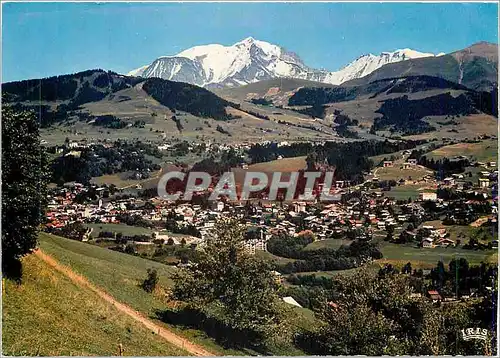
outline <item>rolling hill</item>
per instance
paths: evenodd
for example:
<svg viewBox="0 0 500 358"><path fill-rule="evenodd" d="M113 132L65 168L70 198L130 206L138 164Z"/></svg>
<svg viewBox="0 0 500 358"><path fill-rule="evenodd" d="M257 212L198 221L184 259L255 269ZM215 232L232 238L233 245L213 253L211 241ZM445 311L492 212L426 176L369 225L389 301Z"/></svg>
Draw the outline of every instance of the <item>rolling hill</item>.
<svg viewBox="0 0 500 358"><path fill-rule="evenodd" d="M335 139L335 133L329 126L319 122L314 122L309 116L286 110L278 111L246 103L242 106L229 98L223 98L203 88L188 84L155 78L146 79L119 75L115 73L98 70L88 70L80 73L42 79L5 83L2 87L6 104L20 108L34 110L37 114L42 127L42 137L50 144L62 144L66 137L77 140L83 137L92 140L128 138L161 142L167 139L181 138L196 141L239 142L243 141L256 142L266 138L270 140L279 140L284 138L288 140ZM279 123L280 119L288 124Z"/></svg>
<svg viewBox="0 0 500 358"><path fill-rule="evenodd" d="M118 355L118 342L123 344L126 355L151 355L155 356L184 355L190 353L176 347L144 327L131 317L141 316L164 332L169 332L185 340L186 350L192 349L188 343L217 355L254 355L258 353L249 348L226 346L217 339L192 326L167 320L165 313L172 307L165 294L172 285L171 277L176 268L143 258L48 234L41 233L39 245L42 254L31 254L24 259L26 274L25 281L19 288L9 281L4 293L3 328L3 352L30 355ZM139 285L144 279L148 268L157 269L160 288L152 294L146 293ZM307 324L312 326L316 322L311 311L304 309L290 311L291 318L300 326ZM276 347L274 354L304 354L291 345L287 347ZM84 283L68 279L69 275L81 277ZM43 336L37 329L41 323L45 326ZM121 306L125 306L130 314L121 314ZM114 302L114 306L106 302L105 297ZM52 265L63 266L63 272L58 268ZM88 286L95 288L96 292Z"/></svg>
<svg viewBox="0 0 500 358"><path fill-rule="evenodd" d="M282 141L307 141L373 139L394 135L429 137L431 133L437 132L439 137L465 138L479 134L493 135L496 131L494 118L498 116L497 85L498 54L496 44L481 42L463 50L440 56L409 56L403 60L385 64L363 77L348 81L340 86L302 79L286 78L272 78L238 87L205 89L191 84L162 79L125 76L101 70L91 70L70 75L2 84L4 103L36 111L43 128L42 137L50 143L60 144L66 139L105 139L114 140L122 138L160 142L182 138L191 141L237 142L256 143L263 140Z"/></svg>
<svg viewBox="0 0 500 358"><path fill-rule="evenodd" d="M252 99L264 98L272 101L274 105L288 105L288 100L295 92L301 88L310 88L323 87L330 88L336 86L324 83L300 79L282 78L276 78L278 79L273 79L261 81L238 87L230 88L214 89L213 91L220 96L237 102L248 101Z"/></svg>
<svg viewBox="0 0 500 358"><path fill-rule="evenodd" d="M162 80L157 78L147 79L123 76L112 72L106 72L102 70L90 70L70 75L66 75L41 79L11 82L2 85L2 91L5 95L5 103L13 103L28 109L37 109L41 112L40 118L42 126L48 126L58 121L64 121L69 117L76 116L82 118L81 106L88 103L97 102L106 99L119 103L133 100L130 96L124 95L120 91L138 86L148 95L164 106L172 110L181 110L196 116L211 118L218 120L225 120L230 118L224 109L232 104L220 98L208 90L185 83Z"/></svg>
<svg viewBox="0 0 500 358"><path fill-rule="evenodd" d="M4 281L2 322L3 330L2 339L3 349L2 353L6 355L43 356L97 355L106 356L118 355L118 344L122 344L126 355L184 355L188 353L172 345L115 308L112 304L103 300L94 292L86 288L75 285L70 279L52 268L38 256L34 254L23 259L24 275L23 283L19 286L8 280Z"/></svg>
<svg viewBox="0 0 500 358"><path fill-rule="evenodd" d="M493 135L496 131L497 103L497 94L496 89L490 92L472 90L464 85L439 77L421 75L381 79L365 83L338 86L319 84L315 82L288 79L264 81L229 90L221 90L217 93L226 98L241 103L242 107L258 103L261 110L271 110L277 106L282 110L320 113L323 123L328 123L338 131L346 127L341 123L351 123L349 130L357 133L359 137L367 137L371 134L380 136L389 134L418 135L422 138L433 136L460 138L473 137L477 134ZM352 126L353 120L359 124Z"/></svg>

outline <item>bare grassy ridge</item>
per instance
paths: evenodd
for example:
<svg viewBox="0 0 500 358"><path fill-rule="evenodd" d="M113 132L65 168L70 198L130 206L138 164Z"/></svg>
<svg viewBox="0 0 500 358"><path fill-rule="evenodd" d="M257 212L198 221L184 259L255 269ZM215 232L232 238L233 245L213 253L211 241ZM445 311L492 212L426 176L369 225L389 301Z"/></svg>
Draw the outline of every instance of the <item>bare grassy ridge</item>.
<svg viewBox="0 0 500 358"><path fill-rule="evenodd" d="M65 276L51 268L36 255L31 255L23 259L24 271L24 283L19 286L9 281L4 281L3 304L3 332L2 339L4 355L40 355L44 356L77 355L83 356L94 355L107 356L118 355L118 344L122 344L126 355L144 356L149 355L183 355L187 353L176 348L106 302L102 300L92 291L76 285Z"/></svg>
<svg viewBox="0 0 500 358"><path fill-rule="evenodd" d="M203 346L208 350L217 354L226 355L224 354L239 355L243 353L235 350L225 350L202 332L194 329L182 329L167 325L157 319L156 312L163 310L168 306L164 298L146 293L139 285L145 277L147 268L153 268L157 270L160 279L159 284L163 287L169 287L172 283L170 278L175 268L156 262L92 245L47 234L40 233L40 246L42 250L62 264L67 266L90 281L91 283L104 290L118 301L131 307L144 315L154 320L154 322L167 328L193 342Z"/></svg>

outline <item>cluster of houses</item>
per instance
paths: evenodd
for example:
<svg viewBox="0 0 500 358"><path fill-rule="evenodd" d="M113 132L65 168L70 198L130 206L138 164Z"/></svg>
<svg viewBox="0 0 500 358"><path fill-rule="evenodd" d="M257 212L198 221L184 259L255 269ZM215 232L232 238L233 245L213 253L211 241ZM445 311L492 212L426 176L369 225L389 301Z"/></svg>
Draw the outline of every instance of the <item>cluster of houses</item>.
<svg viewBox="0 0 500 358"><path fill-rule="evenodd" d="M323 205L303 202L284 203L270 202L236 203L219 201L209 202L207 207L190 203L178 204L157 199L141 199L133 197L122 199L101 198L92 203L77 203L75 199L90 188L76 183L60 188L54 189L51 195L46 216L46 228L60 228L72 222L93 223L119 223L120 214L126 214L130 216L138 216L154 225L173 217L178 227L194 227L199 233L198 243L209 239L211 230L220 217L235 217L256 233L245 242L249 252L254 253L258 250L266 251L268 240L274 235L283 234L295 236L304 230L311 230L318 240L336 237L345 237L347 232L354 231L355 238L369 240L375 230L384 230L391 225L400 225L408 220L408 214L391 213L388 207L396 204L394 200L387 198L354 198L344 203L338 202ZM423 208L417 203L405 204L405 210L413 215L423 215ZM168 241L171 235L159 231L151 239ZM107 189L102 187L91 188L101 196Z"/></svg>
<svg viewBox="0 0 500 358"><path fill-rule="evenodd" d="M400 168L403 169L409 169L418 165L418 160L414 158L410 158L401 164ZM390 168L394 167L394 161L390 160L385 160L384 162L383 160L382 166L385 168Z"/></svg>
<svg viewBox="0 0 500 358"><path fill-rule="evenodd" d="M177 227L192 227L196 229L198 238L190 237L192 243L202 243L210 238L211 230L219 218L228 217L238 218L249 230L253 230L257 233L248 238L246 245L248 251L254 253L259 250L266 251L268 240L273 236L281 233L293 236L304 230L312 230L317 240L329 239L333 237L370 240L375 232L388 231L389 227L400 229L412 219L425 217L423 202L433 201L437 207L448 205L443 199L438 199L436 188L441 187L449 187L455 190L480 194L487 198L492 194L490 182L497 182L498 176L495 163L475 163L481 167L479 183L471 188L466 188L464 174L455 174L439 183L430 176L422 178L429 183L428 189L420 192L418 201L402 204L380 192L372 192L365 190L364 185L370 182L375 183L378 179L374 176L361 186L353 187L346 181L335 182L335 191L340 199L347 195L350 199L327 203L297 201L288 203L261 201L249 203L224 201L206 202L204 206L191 203L177 203L162 200L158 198L148 199L129 197L125 199L115 198L109 194L109 187L87 186L77 183L68 183L64 186L52 190L46 215L46 228L60 228L72 222L93 223L119 223L119 216L125 213L131 216L138 216L159 227L161 222L174 216ZM428 248L454 245L454 241L449 239L446 230L422 227L429 233L421 241L421 247ZM90 202L76 199L91 190L101 198ZM154 236L155 241L163 239L166 243L172 236L168 234L159 230ZM206 148L215 148L223 150L231 147L219 144L205 143ZM74 149L90 144L69 142L68 146ZM417 166L417 160L409 158L404 162L410 166ZM388 160L382 162L383 167L393 167L395 162ZM354 192L359 192L358 196L349 196ZM244 150L247 144L242 144L240 149ZM174 242L179 241L178 237L173 237ZM497 207L493 204L493 215Z"/></svg>
<svg viewBox="0 0 500 358"><path fill-rule="evenodd" d="M452 240L447 237L448 235L447 230L444 228L437 229L432 226L425 226L425 225L421 228L429 233L422 239L421 244L423 248L446 247L455 245L455 241Z"/></svg>
<svg viewBox="0 0 500 358"><path fill-rule="evenodd" d="M268 202L258 202L247 203L223 201L209 202L205 207L191 203L177 203L165 201L158 198L144 199L132 197L124 199L101 198L93 203L77 203L74 198L90 189L81 184L75 183L53 190L46 215L46 228L60 228L71 222L94 223L119 223L119 215L125 213L131 216L138 216L154 225L173 217L178 227L194 227L199 234L197 240L191 237L191 242L200 243L210 238L211 231L219 218L233 217L238 219L251 230L255 230L256 234L251 236L245 243L249 252L254 253L258 250L266 251L268 240L274 235L283 234L295 236L304 230L311 230L318 241L335 237L370 240L374 232L387 231L389 227L402 229L404 223L408 223L411 218L422 218L426 214L419 200L411 203L399 204L393 199L365 193L345 201L329 203L294 202L290 203ZM428 233L421 241L421 247L428 248L454 245L454 241L449 239L446 230L423 226ZM421 196L421 201L431 200L436 201L436 205L447 205L440 199L438 200L435 192L423 192ZM152 239L167 241L172 236L159 230ZM91 189L100 194L104 194L106 187L95 187ZM174 237L174 242L179 241L178 237ZM408 235L416 235L410 231Z"/></svg>

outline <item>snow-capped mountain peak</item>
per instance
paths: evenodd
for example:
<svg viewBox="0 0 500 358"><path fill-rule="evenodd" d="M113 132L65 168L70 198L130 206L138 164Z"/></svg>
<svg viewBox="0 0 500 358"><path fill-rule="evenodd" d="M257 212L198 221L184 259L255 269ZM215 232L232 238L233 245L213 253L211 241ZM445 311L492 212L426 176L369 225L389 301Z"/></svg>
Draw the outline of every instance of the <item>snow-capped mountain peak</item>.
<svg viewBox="0 0 500 358"><path fill-rule="evenodd" d="M149 65L145 65L138 68L127 73L128 76L132 76L137 77L142 76L143 72L149 67Z"/></svg>
<svg viewBox="0 0 500 358"><path fill-rule="evenodd" d="M338 85L347 81L363 77L371 73L381 67L387 64L418 58L434 56L432 53L424 53L407 48L401 49L391 52L383 52L378 55L371 54L371 53L361 56L338 71L330 72L323 77L325 78L316 78L317 81Z"/></svg>
<svg viewBox="0 0 500 358"><path fill-rule="evenodd" d="M160 57L151 64L129 72L131 76L158 77L176 81L186 82L202 86L237 86L273 78L284 77L305 79L334 84L340 84L346 81L365 76L386 64L416 58L434 56L433 54L420 52L407 48L397 50L393 52L383 52L379 55L368 54L361 56L338 71L333 72L312 69L306 66L297 55L271 43L248 37L230 46L226 46L218 44L200 45L182 51L176 55Z"/></svg>

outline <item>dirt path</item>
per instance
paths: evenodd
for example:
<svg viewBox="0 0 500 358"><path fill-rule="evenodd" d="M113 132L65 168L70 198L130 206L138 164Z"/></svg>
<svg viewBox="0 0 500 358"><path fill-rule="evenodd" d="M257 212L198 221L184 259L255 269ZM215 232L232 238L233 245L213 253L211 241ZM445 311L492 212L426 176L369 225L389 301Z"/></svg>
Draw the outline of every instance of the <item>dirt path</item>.
<svg viewBox="0 0 500 358"><path fill-rule="evenodd" d="M214 354L197 345L192 343L178 335L155 323L130 307L117 301L111 296L91 283L85 278L77 274L69 268L61 264L39 249L34 253L45 262L66 276L78 285L89 289L93 291L106 301L112 304L115 308L124 313L165 339L170 343L196 356L214 356Z"/></svg>

